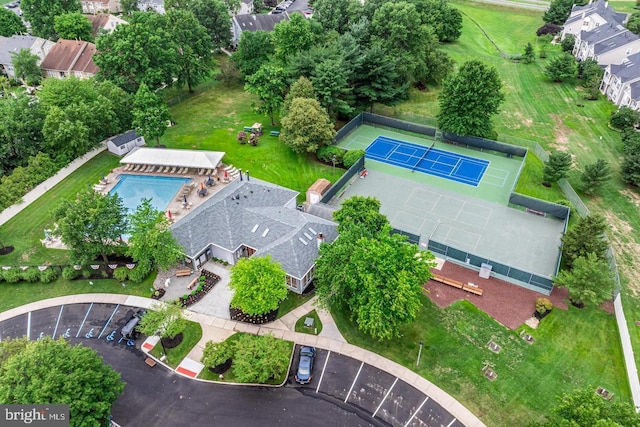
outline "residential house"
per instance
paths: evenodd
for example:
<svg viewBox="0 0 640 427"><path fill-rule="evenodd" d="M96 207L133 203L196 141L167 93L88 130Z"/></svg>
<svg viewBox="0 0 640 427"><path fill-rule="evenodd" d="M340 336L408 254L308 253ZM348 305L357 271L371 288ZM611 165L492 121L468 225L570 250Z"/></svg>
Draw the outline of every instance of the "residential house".
<svg viewBox="0 0 640 427"><path fill-rule="evenodd" d="M85 14L113 13L122 12L120 1L118 0L80 0L82 8L82 13Z"/></svg>
<svg viewBox="0 0 640 427"><path fill-rule="evenodd" d="M139 147L145 145L144 137L137 135L136 130L129 130L129 131L111 138L107 142L107 147L110 152L119 156L126 154L133 150L134 148Z"/></svg>
<svg viewBox="0 0 640 427"><path fill-rule="evenodd" d="M236 15L231 18L232 24L232 39L231 44L236 49L243 31L248 31L252 32L259 31L264 31L271 32L277 23L290 20L287 12L280 14L261 14L257 15L253 14L243 15Z"/></svg>
<svg viewBox="0 0 640 427"><path fill-rule="evenodd" d="M165 14L164 0L139 0L137 6L139 10L144 11L154 11L161 14Z"/></svg>
<svg viewBox="0 0 640 427"><path fill-rule="evenodd" d="M101 13L93 15L88 15L87 17L92 25L92 35L96 36L103 30L108 33L112 33L114 31L115 27L121 24L128 24L128 22L114 15L108 14Z"/></svg>
<svg viewBox="0 0 640 427"><path fill-rule="evenodd" d="M600 90L605 96L615 104L619 106L628 106L633 109L640 110L640 52L627 57L621 64L611 64L606 67L601 85Z"/></svg>
<svg viewBox="0 0 640 427"><path fill-rule="evenodd" d="M13 59L12 54L18 52L23 49L29 49L32 54L36 55L40 58L37 64L41 64L42 61L56 43L38 37L18 35L15 35L11 37L4 37L0 36L0 70L13 79L15 75L13 64Z"/></svg>
<svg viewBox="0 0 640 427"><path fill-rule="evenodd" d="M93 61L93 56L96 50L95 45L87 42L74 40L66 40L60 39L51 49L40 65L46 77L64 78L72 75L80 79L90 77L97 73L98 68Z"/></svg>
<svg viewBox="0 0 640 427"><path fill-rule="evenodd" d="M254 5L253 0L242 0L240 5L240 9L238 10L237 15L243 15L252 14L254 11Z"/></svg>
<svg viewBox="0 0 640 427"><path fill-rule="evenodd" d="M572 35L576 37L583 31L591 31L603 25L610 24L615 24L624 25L627 19L628 14L615 12L609 5L608 1L604 0L599 0L594 2L590 0L588 4L583 6L573 5L570 15L566 22L564 23L561 35L562 40L568 35Z"/></svg>
<svg viewBox="0 0 640 427"><path fill-rule="evenodd" d="M333 222L296 210L296 200L297 192L259 180L247 177L243 180L236 179L216 193L210 198L172 226L172 232L179 242L185 249L189 262L197 268L208 260L214 257L235 265L240 258L269 255L282 266L286 274L287 286L294 292L301 293L312 283L319 246L322 242L333 242L337 237L337 225Z"/></svg>

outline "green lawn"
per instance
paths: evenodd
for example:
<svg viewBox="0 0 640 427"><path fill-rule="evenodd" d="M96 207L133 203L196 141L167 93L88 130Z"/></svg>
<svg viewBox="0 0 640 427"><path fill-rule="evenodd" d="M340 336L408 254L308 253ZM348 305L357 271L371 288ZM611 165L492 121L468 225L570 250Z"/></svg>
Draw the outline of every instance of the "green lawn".
<svg viewBox="0 0 640 427"><path fill-rule="evenodd" d="M283 316L306 302L313 297L313 292L307 292L301 295L288 290L287 296L280 304L278 310L277 318L281 318Z"/></svg>
<svg viewBox="0 0 640 427"><path fill-rule="evenodd" d="M192 321L186 321L186 326L182 332L184 336L182 342L177 347L170 349L166 349L167 360L166 361L172 368L176 368L179 364L200 340L202 336L202 329L200 324ZM160 359L163 353L163 347L159 341L158 344L151 350L151 354L156 358Z"/></svg>
<svg viewBox="0 0 640 427"><path fill-rule="evenodd" d="M312 310L312 311L303 316L296 322L295 327L295 332L297 332L315 335L319 335L322 330L322 323L316 311L317 310ZM314 327L309 327L305 326L305 321L308 316L314 319Z"/></svg>
<svg viewBox="0 0 640 427"><path fill-rule="evenodd" d="M614 316L600 310L556 309L544 319L537 330L526 329L536 339L532 345L519 338L519 332L506 329L466 301L457 302L445 310L438 308L427 297L423 297L423 307L414 323L401 329L400 337L381 344L358 332L357 325L348 320L349 313L344 310L332 310L337 325L348 342L371 350L395 361L425 377L449 393L490 426L523 426L534 420L540 420L555 403L557 395L584 386L602 386L615 392L618 399L624 401L631 398L626 385L625 370L618 339ZM482 369L486 364L499 375L492 383L482 376ZM503 348L499 354L492 353L486 346L492 340ZM416 365L419 342L425 342L418 369Z"/></svg>

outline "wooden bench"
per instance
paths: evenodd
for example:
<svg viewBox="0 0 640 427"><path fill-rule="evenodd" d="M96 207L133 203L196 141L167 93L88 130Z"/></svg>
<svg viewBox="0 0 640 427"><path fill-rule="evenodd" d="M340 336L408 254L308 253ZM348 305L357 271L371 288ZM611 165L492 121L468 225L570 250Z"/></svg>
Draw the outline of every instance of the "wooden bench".
<svg viewBox="0 0 640 427"><path fill-rule="evenodd" d="M483 296L483 290L475 286L472 286L468 284L464 284L461 282L438 275L434 274L432 279L438 282L472 293L476 295Z"/></svg>
<svg viewBox="0 0 640 427"><path fill-rule="evenodd" d="M483 295L483 290L479 288L472 286L467 285L463 285L462 289L465 291L481 296Z"/></svg>
<svg viewBox="0 0 640 427"><path fill-rule="evenodd" d="M187 288L190 290L199 282L199 276L197 276L188 284Z"/></svg>
<svg viewBox="0 0 640 427"><path fill-rule="evenodd" d="M252 132L253 128L250 126L244 126L244 131L247 132Z"/></svg>
<svg viewBox="0 0 640 427"><path fill-rule="evenodd" d="M185 269L181 270L177 270L176 273L176 277L190 276L192 273L193 272L189 269Z"/></svg>
<svg viewBox="0 0 640 427"><path fill-rule="evenodd" d="M145 362L148 366L153 367L155 367L157 363L155 360L149 357L148 356L145 360Z"/></svg>
<svg viewBox="0 0 640 427"><path fill-rule="evenodd" d="M280 132L275 130L274 130L270 132L270 136L274 136L275 137L279 136Z"/></svg>

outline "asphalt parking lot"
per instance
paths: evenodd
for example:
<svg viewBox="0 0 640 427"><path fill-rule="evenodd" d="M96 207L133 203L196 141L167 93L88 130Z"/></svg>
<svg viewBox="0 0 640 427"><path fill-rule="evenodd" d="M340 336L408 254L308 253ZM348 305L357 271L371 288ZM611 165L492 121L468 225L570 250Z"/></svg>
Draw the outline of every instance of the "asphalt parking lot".
<svg viewBox="0 0 640 427"><path fill-rule="evenodd" d="M72 343L81 343L95 349L115 369L120 372L126 384L124 391L113 406L114 420L123 426L143 425L148 426L255 426L258 419L261 426L281 425L296 426L426 426L459 427L464 426L437 403L414 388L386 372L349 357L323 349L317 349L312 382L305 385L295 384L294 377L298 362L299 346L296 346L289 378L283 388L233 386L201 382L186 378L159 365L152 369L144 363L145 355L139 348L145 337L132 341L120 338L120 330L138 308L113 304L71 304L34 311L0 322L0 340L25 336L32 340L47 336L64 337Z"/></svg>

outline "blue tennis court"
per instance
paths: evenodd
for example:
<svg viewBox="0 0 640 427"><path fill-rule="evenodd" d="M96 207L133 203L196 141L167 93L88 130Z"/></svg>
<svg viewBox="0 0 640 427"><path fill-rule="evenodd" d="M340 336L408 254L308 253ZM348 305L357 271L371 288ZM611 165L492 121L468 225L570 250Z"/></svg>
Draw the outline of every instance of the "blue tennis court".
<svg viewBox="0 0 640 427"><path fill-rule="evenodd" d="M490 162L472 157L402 141L383 136L379 136L365 149L367 158L393 165L474 186L478 186Z"/></svg>

